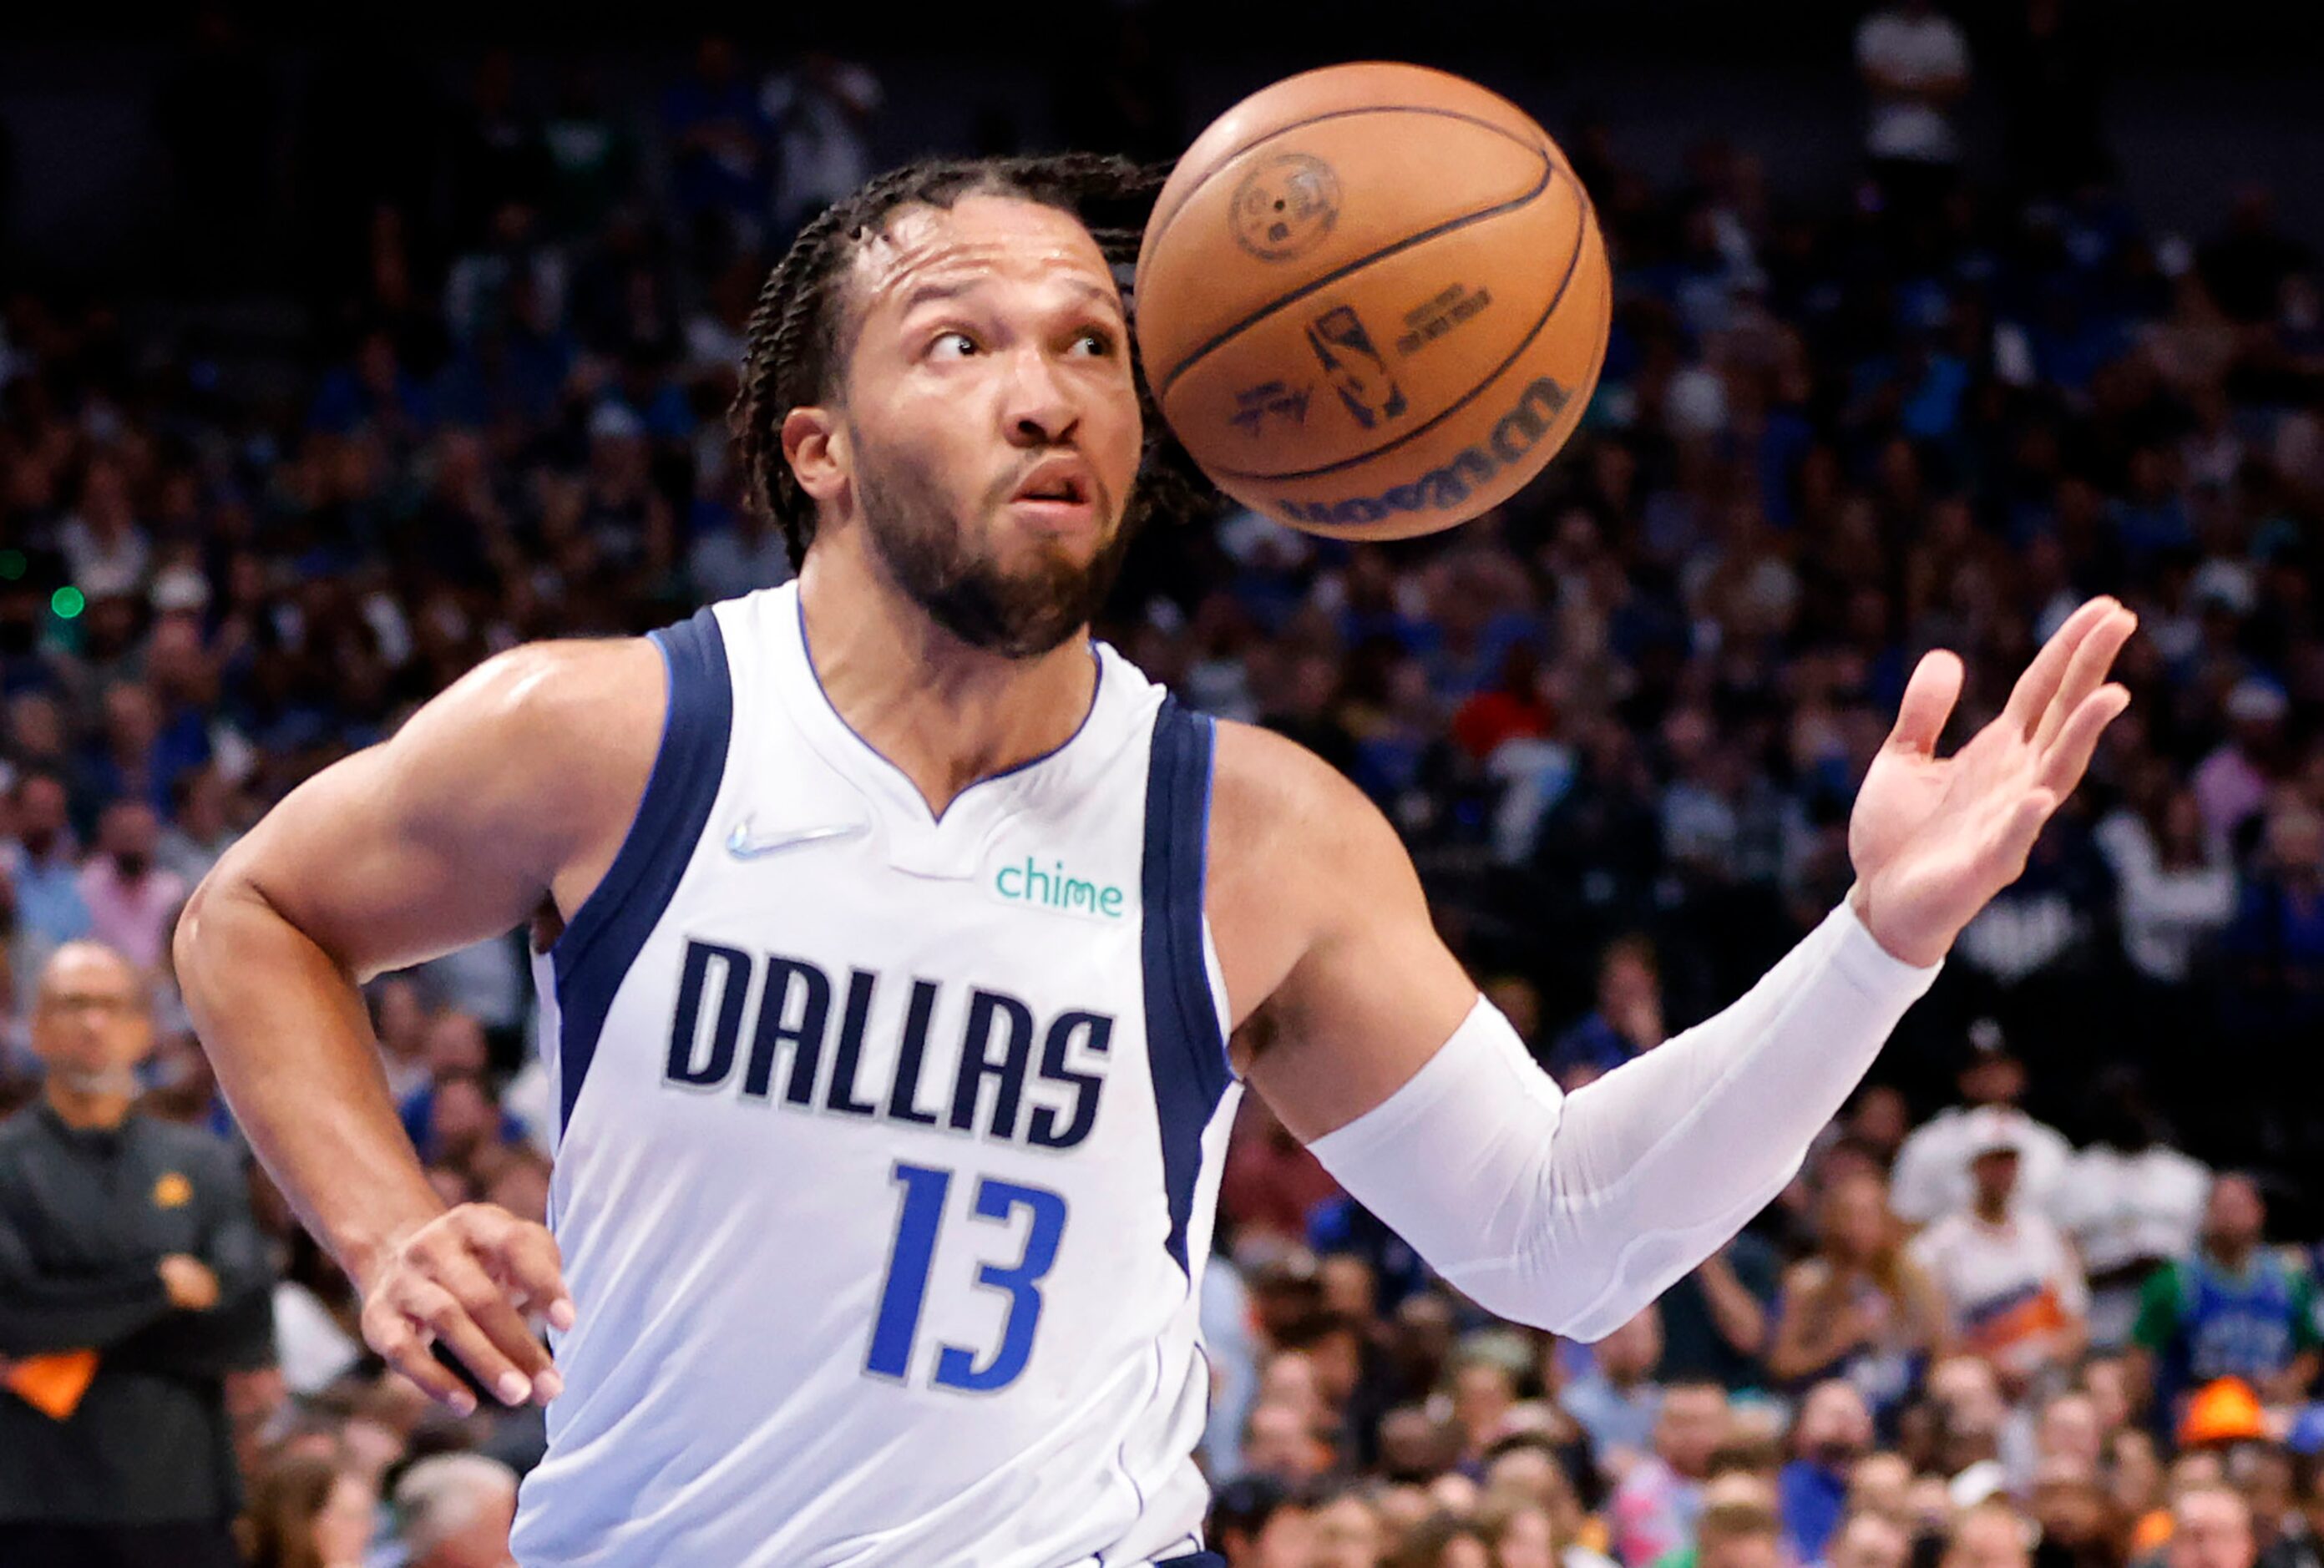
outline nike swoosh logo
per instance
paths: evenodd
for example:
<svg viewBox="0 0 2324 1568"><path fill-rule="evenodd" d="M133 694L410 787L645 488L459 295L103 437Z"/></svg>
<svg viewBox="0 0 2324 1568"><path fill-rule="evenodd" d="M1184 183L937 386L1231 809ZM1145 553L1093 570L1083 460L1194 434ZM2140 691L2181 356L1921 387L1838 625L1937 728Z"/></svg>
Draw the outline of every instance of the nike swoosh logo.
<svg viewBox="0 0 2324 1568"><path fill-rule="evenodd" d="M747 816L734 826L724 844L729 855L741 860L754 859L809 844L853 837L868 832L869 825L862 822L821 826L758 834L752 833L751 820Z"/></svg>

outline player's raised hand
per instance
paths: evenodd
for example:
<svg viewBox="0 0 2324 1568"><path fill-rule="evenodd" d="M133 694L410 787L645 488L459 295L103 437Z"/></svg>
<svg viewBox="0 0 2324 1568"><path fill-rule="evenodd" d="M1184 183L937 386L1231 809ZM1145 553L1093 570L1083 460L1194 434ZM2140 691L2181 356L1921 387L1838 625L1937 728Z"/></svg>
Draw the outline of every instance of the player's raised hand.
<svg viewBox="0 0 2324 1568"><path fill-rule="evenodd" d="M412 1232L392 1250L366 1285L360 1323L368 1345L437 1399L463 1416L474 1409L474 1396L430 1351L438 1341L508 1406L532 1398L544 1405L562 1389L562 1381L525 1315L537 1311L560 1331L573 1325L574 1307L562 1278L560 1252L548 1230L494 1205L467 1203L449 1211Z"/></svg>
<svg viewBox="0 0 2324 1568"><path fill-rule="evenodd" d="M1906 687L1895 728L1868 771L1850 817L1849 851L1858 881L1853 898L1858 912L1884 949L1907 962L1926 966L1944 955L1962 927L2020 874L2043 825L2082 777L2104 728L2128 706L2128 693L2106 677L2136 624L2136 616L2109 597L2083 604L2046 643L2020 678L2003 713L1950 757L1937 757L1934 748L1962 688L1963 669L1955 654L1936 650L1923 657Z"/></svg>

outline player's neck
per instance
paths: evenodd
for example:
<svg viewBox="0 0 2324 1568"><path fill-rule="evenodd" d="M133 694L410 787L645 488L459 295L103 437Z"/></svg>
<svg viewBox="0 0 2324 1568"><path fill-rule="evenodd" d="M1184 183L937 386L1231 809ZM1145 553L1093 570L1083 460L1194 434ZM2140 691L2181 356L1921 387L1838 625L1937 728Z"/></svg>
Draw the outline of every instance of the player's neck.
<svg viewBox="0 0 2324 1568"><path fill-rule="evenodd" d="M816 678L835 710L857 734L907 775L935 815L973 784L1039 757L1065 744L1080 727L1094 698L1095 666L1082 633L1038 658L1010 659L967 646L944 632L853 550L819 550L801 572L800 589L807 636Z"/></svg>

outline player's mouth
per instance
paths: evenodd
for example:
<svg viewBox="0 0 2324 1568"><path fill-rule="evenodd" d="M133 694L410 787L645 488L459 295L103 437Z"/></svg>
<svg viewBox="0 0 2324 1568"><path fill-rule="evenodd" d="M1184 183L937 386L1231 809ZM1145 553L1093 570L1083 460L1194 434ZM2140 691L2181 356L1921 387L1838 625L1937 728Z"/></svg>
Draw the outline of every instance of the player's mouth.
<svg viewBox="0 0 2324 1568"><path fill-rule="evenodd" d="M1098 519L1097 491L1094 475L1086 462L1077 457L1058 457L1042 460L1023 478L1007 502L1012 512L1037 524L1060 532L1091 527Z"/></svg>

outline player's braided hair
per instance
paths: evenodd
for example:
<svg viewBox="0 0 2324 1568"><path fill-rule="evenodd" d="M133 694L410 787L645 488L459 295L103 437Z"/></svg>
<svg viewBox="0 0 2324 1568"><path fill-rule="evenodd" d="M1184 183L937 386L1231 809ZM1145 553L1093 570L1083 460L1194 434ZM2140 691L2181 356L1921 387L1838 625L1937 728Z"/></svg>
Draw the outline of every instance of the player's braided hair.
<svg viewBox="0 0 2324 1568"><path fill-rule="evenodd" d="M815 502L800 489L781 448L780 428L790 409L827 400L839 372L845 318L844 278L857 249L908 205L947 207L969 193L1019 197L1071 213L1083 222L1119 278L1134 263L1145 223L1167 171L1099 154L1070 153L1058 155L918 161L881 174L808 222L766 278L751 319L741 385L728 415L738 445L750 500L780 527L795 569L802 563L816 523ZM1214 495L1162 423L1141 370L1135 370L1134 342L1130 346L1147 439L1127 528L1156 510L1185 514L1203 508Z"/></svg>

